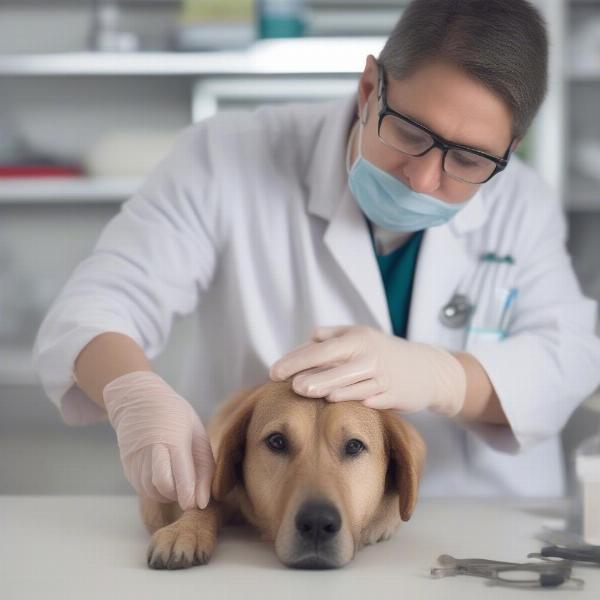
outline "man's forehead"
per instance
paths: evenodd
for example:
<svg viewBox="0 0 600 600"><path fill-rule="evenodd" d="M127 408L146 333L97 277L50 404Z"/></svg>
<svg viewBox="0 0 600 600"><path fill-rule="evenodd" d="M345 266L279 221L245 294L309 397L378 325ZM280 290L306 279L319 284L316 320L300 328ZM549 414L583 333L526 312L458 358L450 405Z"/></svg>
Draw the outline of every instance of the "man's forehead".
<svg viewBox="0 0 600 600"><path fill-rule="evenodd" d="M484 151L496 155L502 155L511 139L512 117L510 111L503 101L492 91L452 66L432 65L404 80L395 79L386 74L386 99L390 108L409 117L450 141ZM432 70L430 77L427 69Z"/></svg>

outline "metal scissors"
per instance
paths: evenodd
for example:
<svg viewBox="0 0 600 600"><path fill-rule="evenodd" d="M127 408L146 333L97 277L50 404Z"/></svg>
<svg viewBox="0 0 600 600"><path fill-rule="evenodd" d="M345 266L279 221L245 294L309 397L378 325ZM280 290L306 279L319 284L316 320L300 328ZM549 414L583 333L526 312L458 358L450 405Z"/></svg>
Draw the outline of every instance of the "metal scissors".
<svg viewBox="0 0 600 600"><path fill-rule="evenodd" d="M595 563L600 566L600 546L587 545L575 546L566 546L550 545L542 548L539 553L533 553L527 554L528 558L534 557L543 559L552 558L557 558L566 559L571 561Z"/></svg>
<svg viewBox="0 0 600 600"><path fill-rule="evenodd" d="M469 558L465 559L458 559L446 554L437 557L441 567L435 567L431 569L431 575L435 577L455 576L461 574L484 577L490 580L489 584L500 584L515 587L556 587L568 581L572 582L580 589L585 581L571 577L572 565L571 560L554 560L539 562L518 563Z"/></svg>

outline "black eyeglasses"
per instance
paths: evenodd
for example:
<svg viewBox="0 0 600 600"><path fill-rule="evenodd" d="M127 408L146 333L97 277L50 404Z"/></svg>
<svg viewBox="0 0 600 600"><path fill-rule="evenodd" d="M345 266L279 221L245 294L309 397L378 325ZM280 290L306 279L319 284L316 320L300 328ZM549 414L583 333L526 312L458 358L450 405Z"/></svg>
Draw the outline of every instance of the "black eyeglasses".
<svg viewBox="0 0 600 600"><path fill-rule="evenodd" d="M434 148L440 148L443 154L442 163L443 171L451 177L460 181L475 184L485 183L507 166L510 157L513 138L503 157L498 157L470 147L450 142L433 132L423 125L406 116L391 109L387 104L385 74L383 66L379 64L379 76L378 99L379 103L378 138L388 147L414 157L421 157Z"/></svg>

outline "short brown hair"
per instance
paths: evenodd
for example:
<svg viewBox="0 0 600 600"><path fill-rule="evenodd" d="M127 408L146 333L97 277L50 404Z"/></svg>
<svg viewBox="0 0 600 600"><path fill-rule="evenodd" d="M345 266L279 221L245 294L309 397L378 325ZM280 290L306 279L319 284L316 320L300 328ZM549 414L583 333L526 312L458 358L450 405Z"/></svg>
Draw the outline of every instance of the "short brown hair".
<svg viewBox="0 0 600 600"><path fill-rule="evenodd" d="M413 0L407 7L391 33L378 59L390 77L400 80L411 75L423 63L435 60L442 60L458 66L468 75L481 82L505 101L513 116L513 135L520 138L525 134L545 97L547 85L548 42L544 18L528 0Z"/></svg>

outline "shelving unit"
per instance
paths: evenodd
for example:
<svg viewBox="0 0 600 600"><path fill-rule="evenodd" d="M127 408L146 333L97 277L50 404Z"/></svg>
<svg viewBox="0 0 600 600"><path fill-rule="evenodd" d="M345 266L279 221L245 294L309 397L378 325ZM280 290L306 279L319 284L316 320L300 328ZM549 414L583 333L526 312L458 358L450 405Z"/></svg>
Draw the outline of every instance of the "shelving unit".
<svg viewBox="0 0 600 600"><path fill-rule="evenodd" d="M35 81L40 88L57 80L90 82L91 86L99 79L106 82L106 91L118 88L121 80L131 84L132 78L147 81L157 78L167 87L172 80L188 91L189 122L208 117L219 109L221 104L234 101L255 105L264 102L328 99L349 94L354 89L366 56L370 53L377 55L385 42L384 37L348 38L309 38L298 40L260 40L246 51L190 53L181 54L167 53L113 54L85 52L42 55L0 56L0 78L10 78L18 86L20 81ZM83 177L79 178L55 178L0 181L0 204L35 203L115 203L126 199L141 182L143 178Z"/></svg>
<svg viewBox="0 0 600 600"><path fill-rule="evenodd" d="M87 77L117 75L130 76L195 76L266 75L313 74L332 75L345 74L356 75L361 72L367 54L379 51L386 40L383 36L370 37L278 39L256 41L247 50L182 53L154 52L126 53L105 53L83 52L0 56L0 76L82 76Z"/></svg>
<svg viewBox="0 0 600 600"><path fill-rule="evenodd" d="M184 79L190 83L190 120L205 118L218 109L219 97L236 87L243 77L246 91L256 90L246 98L252 103L277 99L304 98L312 94L315 98L337 97L347 93L355 84L368 54L377 55L385 42L385 36L372 37L330 38L311 37L299 39L259 40L246 50L233 52L102 54L86 52L12 56L0 57L0 77L19 79L35 78L41 87L44 80L60 78L105 79L115 86L120 79L160 77L168 79ZM549 28L556 42L552 58L551 84L547 99L532 129L532 155L529 160L557 190L561 191L563 184L562 160L563 144L563 84L558 74L562 67L563 33L560 25L562 0L549 0L546 4ZM99 201L104 197L110 202L118 200L118 188L111 187L109 192L100 194L94 181L68 184L64 190L64 199L75 202L78 185L82 193L81 202ZM35 200L34 188L23 183L6 185L0 181L0 202L13 202L24 197L20 195L10 196L14 191L25 190L29 202ZM51 184L47 193L40 186L39 199L46 202L53 198L61 198L60 188ZM257 85L251 88L251 79L256 80Z"/></svg>

